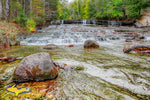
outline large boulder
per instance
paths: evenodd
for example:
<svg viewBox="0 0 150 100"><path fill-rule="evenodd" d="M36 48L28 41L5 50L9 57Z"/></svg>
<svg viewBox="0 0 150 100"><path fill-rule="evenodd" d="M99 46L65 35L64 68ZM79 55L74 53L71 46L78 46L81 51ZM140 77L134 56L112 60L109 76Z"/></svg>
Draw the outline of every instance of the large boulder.
<svg viewBox="0 0 150 100"><path fill-rule="evenodd" d="M84 43L84 48L99 48L99 45L96 41L92 40L86 40Z"/></svg>
<svg viewBox="0 0 150 100"><path fill-rule="evenodd" d="M19 82L34 81L42 81L50 79L54 79L58 76L58 72L56 68L51 60L50 55L48 53L44 53L43 51L43 53L39 53L31 55L26 57L20 62L19 66L15 69L12 82Z"/></svg>
<svg viewBox="0 0 150 100"><path fill-rule="evenodd" d="M139 20L138 18L136 24L135 22L136 27L150 27L150 7L148 7L142 10L142 16Z"/></svg>

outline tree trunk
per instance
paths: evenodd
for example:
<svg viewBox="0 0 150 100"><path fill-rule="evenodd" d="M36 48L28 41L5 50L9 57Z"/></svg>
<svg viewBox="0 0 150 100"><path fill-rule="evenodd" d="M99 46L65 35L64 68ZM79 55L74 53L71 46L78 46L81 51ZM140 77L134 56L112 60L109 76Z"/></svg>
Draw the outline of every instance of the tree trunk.
<svg viewBox="0 0 150 100"><path fill-rule="evenodd" d="M45 4L45 0L43 0L43 5L44 6L43 9L44 7L43 12L45 15L45 7L46 9Z"/></svg>
<svg viewBox="0 0 150 100"><path fill-rule="evenodd" d="M32 14L32 0L30 0L30 18Z"/></svg>
<svg viewBox="0 0 150 100"><path fill-rule="evenodd" d="M6 4L5 13L5 19L8 21L10 13L10 9L9 0L6 0Z"/></svg>
<svg viewBox="0 0 150 100"><path fill-rule="evenodd" d="M2 18L2 0L0 0L0 21Z"/></svg>
<svg viewBox="0 0 150 100"><path fill-rule="evenodd" d="M25 12L26 9L25 0L24 0L24 4L23 9L24 14L26 14L26 10Z"/></svg>

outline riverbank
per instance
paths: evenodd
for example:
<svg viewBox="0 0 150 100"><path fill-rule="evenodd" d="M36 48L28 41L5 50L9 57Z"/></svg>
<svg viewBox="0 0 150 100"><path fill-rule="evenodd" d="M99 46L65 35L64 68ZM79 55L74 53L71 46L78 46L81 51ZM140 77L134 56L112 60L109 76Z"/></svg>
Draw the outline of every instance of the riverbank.
<svg viewBox="0 0 150 100"><path fill-rule="evenodd" d="M15 22L0 21L0 49L5 48L9 48L11 46L20 45L20 43L21 42L17 41L17 35L21 33L29 34L27 33L29 32L27 32L25 27L21 27L20 25Z"/></svg>

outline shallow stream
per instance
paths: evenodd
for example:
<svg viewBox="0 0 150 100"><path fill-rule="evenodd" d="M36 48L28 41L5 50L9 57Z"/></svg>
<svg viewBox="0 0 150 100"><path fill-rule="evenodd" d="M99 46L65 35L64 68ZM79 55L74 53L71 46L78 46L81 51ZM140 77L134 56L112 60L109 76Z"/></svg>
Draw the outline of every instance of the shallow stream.
<svg viewBox="0 0 150 100"><path fill-rule="evenodd" d="M20 83L18 86L29 86L31 89L31 93L21 94L17 97L13 94L6 91L5 88L11 85L10 84L6 84L5 80L12 75L14 69L19 64L20 60L12 63L0 65L0 77L1 81L0 90L0 98L3 100L19 100L22 98L27 98L24 100L35 99L41 99L47 100L51 99L58 100L131 100L144 99L150 100L150 57L145 55L133 54L124 54L123 51L124 45L149 44L147 41L125 42L124 41L126 37L124 37L126 31L130 33L135 31L143 33L143 29L138 29L126 27L119 27L117 28L111 27L89 26L75 25L62 25L58 26L49 26L49 27L39 31L40 33L34 35L22 40L21 45L30 45L28 46L23 46L9 49L1 52L1 54L9 54L24 57L31 54L39 52L47 52L51 54L52 60L60 65L66 64L71 66L78 67L84 67L84 70L73 70L69 71L59 70L59 76L56 80L43 82ZM100 47L97 49L84 49L83 46L84 41L88 39L94 40L99 43ZM50 50L46 50L42 47L47 44L54 44L58 46L58 48ZM149 34L149 30L144 35L148 40ZM116 30L124 30L121 32L116 34ZM71 43L75 47L68 47Z"/></svg>

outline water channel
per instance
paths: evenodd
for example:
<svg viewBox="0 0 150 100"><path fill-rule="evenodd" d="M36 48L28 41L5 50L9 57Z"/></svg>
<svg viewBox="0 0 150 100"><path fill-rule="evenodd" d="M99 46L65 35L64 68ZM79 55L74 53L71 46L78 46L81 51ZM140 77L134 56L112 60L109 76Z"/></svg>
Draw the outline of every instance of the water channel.
<svg viewBox="0 0 150 100"><path fill-rule="evenodd" d="M4 88L11 85L5 83L1 83L0 88L0 98L7 100L3 98L8 98L11 100L20 100L20 98L27 100L32 99L49 100L50 96L52 96L53 100L139 100L137 99L150 100L150 57L145 55L133 54L127 54L123 53L123 49L125 45L129 46L130 45L144 44L145 45L149 44L150 31L146 29L137 28L131 27L122 27L124 26L116 27L108 27L81 25L63 25L52 25L39 31L39 33L26 37L26 39L18 38L21 42L22 46L18 47L14 47L1 52L0 54L10 54L19 56L24 57L33 53L40 52L47 52L51 54L52 60L60 65L66 64L71 66L78 67L84 67L84 70L73 70L69 71L59 70L59 76L56 80L52 81L47 81L41 84L44 84L42 89L37 88L33 89L33 87L40 87L40 82L35 84L34 82L29 83L31 87L31 93L22 94L17 97L10 93L8 93ZM17 61L12 63L0 65L0 79L3 80L12 75L13 71L20 61ZM98 49L83 49L84 40L94 40L98 42L100 46ZM124 42L126 41L124 40L131 37L127 36L130 34L134 34L135 32L145 37L145 39L141 41ZM56 49L48 50L43 49L43 46L49 44L54 44L58 46ZM20 86L26 86L24 82L17 85ZM42 91L47 91L41 96ZM68 47L68 45L75 45L72 47ZM32 92L35 90L37 92Z"/></svg>

